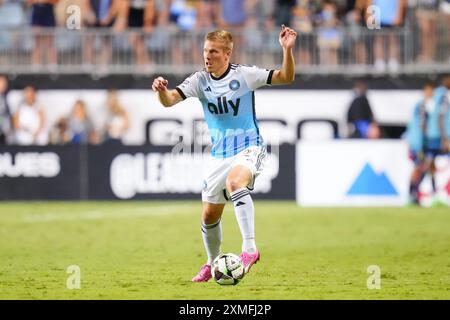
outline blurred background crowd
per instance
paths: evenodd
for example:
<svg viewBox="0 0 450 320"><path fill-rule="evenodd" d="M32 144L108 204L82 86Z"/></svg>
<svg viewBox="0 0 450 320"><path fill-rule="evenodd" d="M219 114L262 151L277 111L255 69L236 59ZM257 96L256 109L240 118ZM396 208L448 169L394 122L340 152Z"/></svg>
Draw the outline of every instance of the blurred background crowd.
<svg viewBox="0 0 450 320"><path fill-rule="evenodd" d="M3 72L12 72L7 66L16 65L15 72L28 65L32 71L56 69L61 72L80 72L80 66L86 71L92 71L92 65L110 66L105 72L125 72L130 65L139 66L136 70L143 72L159 71L158 66L163 66L165 71L182 73L202 64L202 45L204 33L215 28L223 28L232 31L235 36L235 60L244 63L275 65L280 62L278 39L279 26L287 24L299 32L296 62L304 66L370 66L375 71L398 72L402 65L416 66L420 69L427 65L437 64L450 64L450 0L26 0L0 0L0 57L3 61Z"/></svg>
<svg viewBox="0 0 450 320"><path fill-rule="evenodd" d="M107 91L105 100L102 104L102 114L96 114L103 122L97 126L89 114L87 102L82 99L77 99L68 113L58 118L49 125L48 120L49 115L45 108L49 102L39 99L36 88L30 85L23 89L21 98L16 105L10 107L8 97L8 81L6 76L0 76L0 145L46 145L87 144L94 145L106 143L111 144L121 144L124 135L130 127L128 113L119 100L117 89L112 89Z"/></svg>

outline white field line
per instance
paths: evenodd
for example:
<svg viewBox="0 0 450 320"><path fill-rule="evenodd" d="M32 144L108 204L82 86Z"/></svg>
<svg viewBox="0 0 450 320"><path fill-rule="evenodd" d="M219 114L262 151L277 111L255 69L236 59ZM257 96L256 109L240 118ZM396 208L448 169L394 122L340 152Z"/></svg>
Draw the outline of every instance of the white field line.
<svg viewBox="0 0 450 320"><path fill-rule="evenodd" d="M144 208L145 207L137 208L125 208L115 211L110 211L112 209L83 211L70 213L66 213L50 212L42 214L26 214L23 219L23 222L28 223L63 221L91 220L114 219L124 219L155 216L181 214L185 213L186 206L176 205L170 205L168 206L163 206Z"/></svg>

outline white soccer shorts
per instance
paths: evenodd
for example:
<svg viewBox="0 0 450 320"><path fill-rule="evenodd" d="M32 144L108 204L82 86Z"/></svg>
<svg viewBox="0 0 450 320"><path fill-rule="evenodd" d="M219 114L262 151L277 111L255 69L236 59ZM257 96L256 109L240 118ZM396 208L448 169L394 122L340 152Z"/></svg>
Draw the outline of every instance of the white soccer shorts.
<svg viewBox="0 0 450 320"><path fill-rule="evenodd" d="M253 190L256 177L262 172L267 154L266 146L252 146L231 157L225 158L220 158L210 157L207 162L204 174L204 178L202 194L202 201L217 204L226 203L229 198L229 194L226 188L226 180L228 175L232 168L238 165L242 165L248 168L252 173L252 180L247 187L249 190Z"/></svg>

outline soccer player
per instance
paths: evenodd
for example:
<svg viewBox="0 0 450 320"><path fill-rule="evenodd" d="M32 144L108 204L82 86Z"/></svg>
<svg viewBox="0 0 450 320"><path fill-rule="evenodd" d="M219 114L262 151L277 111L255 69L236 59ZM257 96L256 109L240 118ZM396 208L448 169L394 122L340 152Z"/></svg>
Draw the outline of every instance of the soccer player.
<svg viewBox="0 0 450 320"><path fill-rule="evenodd" d="M433 92L435 85L431 82L424 83L422 97L414 107L412 116L408 124L406 135L408 141L411 160L414 162L414 168L410 178L410 186L409 190L410 196L410 203L416 205L420 204L418 188L426 172L425 159L425 137L424 132L426 125L425 118L427 105L433 104ZM434 177L432 176L432 182L434 182Z"/></svg>
<svg viewBox="0 0 450 320"><path fill-rule="evenodd" d="M413 159L415 163L415 168L411 176L410 185L410 201L414 204L420 204L418 193L418 188L424 177L428 172L431 178L433 193L436 194L436 188L434 176L435 172L435 159L438 154L447 154L449 150L450 121L449 104L447 96L447 89L450 89L450 75L443 79L441 86L433 90L433 86L429 84L424 85L424 100L418 103L414 109L413 116L408 126L408 138L410 143L410 147L413 152Z"/></svg>
<svg viewBox="0 0 450 320"><path fill-rule="evenodd" d="M207 255L207 262L191 281L198 282L207 282L211 277L211 263L219 255L222 235L221 216L228 198L232 201L243 240L241 257L246 273L259 260L260 254L255 244L254 211L253 202L249 192L253 187L255 178L262 172L266 151L255 116L255 101L254 90L265 85L288 84L294 81L295 73L295 65L292 51L298 34L292 29L283 25L279 35L279 42L283 50L283 58L281 70L265 70L257 67L230 63L233 47L233 39L231 33L221 30L210 32L205 37L203 53L205 68L189 76L182 84L171 90L168 89L168 81L161 76L154 79L152 87L164 107L170 107L189 97L197 97L202 103L205 118L210 132L212 145L211 157L207 164L202 193L202 236Z"/></svg>

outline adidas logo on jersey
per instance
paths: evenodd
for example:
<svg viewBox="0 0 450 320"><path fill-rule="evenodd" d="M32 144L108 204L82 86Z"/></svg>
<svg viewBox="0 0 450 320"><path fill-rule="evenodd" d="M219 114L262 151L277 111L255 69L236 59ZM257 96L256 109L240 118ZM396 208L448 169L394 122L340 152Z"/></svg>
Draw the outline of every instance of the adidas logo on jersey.
<svg viewBox="0 0 450 320"><path fill-rule="evenodd" d="M240 102L240 98L237 99L235 104L232 100L227 100L225 96L223 97L218 97L217 100L217 105L213 103L209 102L208 105L208 110L213 114L222 114L226 113L233 112L233 116L237 116ZM227 107L230 106L231 110Z"/></svg>
<svg viewBox="0 0 450 320"><path fill-rule="evenodd" d="M211 92L211 89L209 85L204 91L209 92Z"/></svg>

